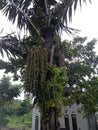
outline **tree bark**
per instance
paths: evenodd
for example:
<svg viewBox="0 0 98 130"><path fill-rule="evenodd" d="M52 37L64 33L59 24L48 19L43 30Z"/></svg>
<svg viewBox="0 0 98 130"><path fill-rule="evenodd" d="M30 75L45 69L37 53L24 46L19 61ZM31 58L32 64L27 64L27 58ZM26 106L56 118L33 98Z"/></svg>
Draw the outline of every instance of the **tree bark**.
<svg viewBox="0 0 98 130"><path fill-rule="evenodd" d="M52 45L50 57L50 63L51 67L53 63L54 51L55 47L56 46Z"/></svg>
<svg viewBox="0 0 98 130"><path fill-rule="evenodd" d="M59 127L58 116L57 112L56 107L49 108L52 110L50 110L49 119L49 130L59 130Z"/></svg>

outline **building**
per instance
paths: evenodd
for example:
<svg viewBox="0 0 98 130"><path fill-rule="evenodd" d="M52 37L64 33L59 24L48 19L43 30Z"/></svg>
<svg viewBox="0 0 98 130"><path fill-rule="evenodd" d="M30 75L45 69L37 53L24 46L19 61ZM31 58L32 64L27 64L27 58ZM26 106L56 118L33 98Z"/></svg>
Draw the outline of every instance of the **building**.
<svg viewBox="0 0 98 130"><path fill-rule="evenodd" d="M67 128L64 130L96 130L96 119L94 115L91 115L87 118L85 118L81 112L78 110L80 110L82 106L81 104L77 105L76 103L70 106L63 107L63 114L61 118L60 119L60 126L62 129Z"/></svg>
<svg viewBox="0 0 98 130"><path fill-rule="evenodd" d="M60 129L63 130L96 130L96 119L94 115L91 115L87 118L83 117L83 114L78 110L82 107L81 103L80 105L77 105L76 103L70 106L63 107L62 112L63 112L62 117L59 118L60 124ZM40 128L41 125L40 122L40 114L36 106L35 107L33 110L32 121L32 130L40 130L41 126Z"/></svg>

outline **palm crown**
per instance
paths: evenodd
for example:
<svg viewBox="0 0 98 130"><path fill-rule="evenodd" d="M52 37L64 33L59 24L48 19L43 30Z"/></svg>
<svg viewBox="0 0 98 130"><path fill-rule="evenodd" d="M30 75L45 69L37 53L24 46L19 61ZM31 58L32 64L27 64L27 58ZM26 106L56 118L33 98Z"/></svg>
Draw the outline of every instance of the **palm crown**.
<svg viewBox="0 0 98 130"><path fill-rule="evenodd" d="M17 25L20 29L24 27L28 29L29 29L30 33L31 31L34 36L35 32L39 35L44 35L44 32L49 32L50 30L52 35L52 32L55 33L59 31L59 29L67 31L68 30L67 23L69 21L71 21L72 17L72 12L76 10L78 4L79 2L81 7L82 3L88 1L86 0L8 0L5 4L6 5L3 9L4 14L9 17L7 18L14 23L16 19L17 21ZM3 2L5 1L3 0L2 0ZM4 3L2 4L4 5Z"/></svg>

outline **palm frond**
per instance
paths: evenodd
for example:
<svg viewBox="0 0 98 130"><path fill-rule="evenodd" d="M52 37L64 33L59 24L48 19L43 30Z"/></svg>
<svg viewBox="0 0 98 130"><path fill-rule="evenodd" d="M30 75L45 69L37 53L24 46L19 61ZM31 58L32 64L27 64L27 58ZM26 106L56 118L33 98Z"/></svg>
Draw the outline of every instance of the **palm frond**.
<svg viewBox="0 0 98 130"><path fill-rule="evenodd" d="M29 21L29 23L33 29L34 29L37 34L41 39L44 43L44 39L40 34L39 30L37 28L28 16L27 13L27 7L30 6L30 2L28 3L25 1L23 5L22 10L16 3L12 2L9 1L8 5L6 6L4 10L4 14L7 16L8 15L9 20L11 20L13 24L15 22L16 18L16 16L18 19L18 25L17 25L19 28L26 27L24 26L28 24ZM18 18L17 16L17 12L18 14ZM25 13L24 11L25 8Z"/></svg>
<svg viewBox="0 0 98 130"><path fill-rule="evenodd" d="M89 0L62 0L62 2L57 3L53 9L51 11L52 17L58 17L58 18L62 24L66 23L67 26L68 20L71 21L72 19L73 12L76 11L76 10L79 5L79 2L81 7L83 5L81 4L88 2L86 1L92 2Z"/></svg>
<svg viewBox="0 0 98 130"><path fill-rule="evenodd" d="M4 8L6 4L6 0L0 0L0 9L3 9Z"/></svg>
<svg viewBox="0 0 98 130"><path fill-rule="evenodd" d="M67 26L63 26L62 28L68 35L76 37L75 36L76 34L80 32L80 30L72 28Z"/></svg>
<svg viewBox="0 0 98 130"><path fill-rule="evenodd" d="M9 72L9 71L14 69L14 68L10 62L6 62L2 60L0 60L0 71L2 69L6 69L7 72Z"/></svg>
<svg viewBox="0 0 98 130"><path fill-rule="evenodd" d="M67 26L68 24L68 22L72 21L72 17L74 10L75 12L77 8L80 4L80 8L83 4L84 3L91 2L91 0L58 0L60 1L54 0L20 0L9 0L8 4L7 2L5 8L4 7L3 12L8 18L8 19L14 23L17 19L17 25L20 29L24 27L28 27L25 29L29 29L30 33L32 31L33 36L35 34L36 34L44 41L43 37L41 35L41 29L44 28L51 26L51 22L53 19L57 19L58 21L57 27L58 26L55 30L55 33L58 29L62 29L60 25L62 24Z"/></svg>
<svg viewBox="0 0 98 130"><path fill-rule="evenodd" d="M19 39L16 38L18 37L12 36L12 34L9 34L0 38L0 52L4 58L4 52L5 52L8 58L14 57L15 59L15 57L24 58L25 54L26 54L26 50L25 46L23 46L21 42L20 43Z"/></svg>

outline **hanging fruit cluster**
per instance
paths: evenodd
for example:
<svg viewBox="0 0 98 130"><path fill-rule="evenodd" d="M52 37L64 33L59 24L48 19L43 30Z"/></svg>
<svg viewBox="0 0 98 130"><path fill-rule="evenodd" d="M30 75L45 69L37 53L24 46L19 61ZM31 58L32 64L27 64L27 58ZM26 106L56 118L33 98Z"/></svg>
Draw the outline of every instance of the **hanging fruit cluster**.
<svg viewBox="0 0 98 130"><path fill-rule="evenodd" d="M35 96L37 92L40 88L41 90L41 87L45 86L46 77L47 73L48 62L47 49L40 47L32 47L28 54L26 63L25 80L26 91L34 94Z"/></svg>

